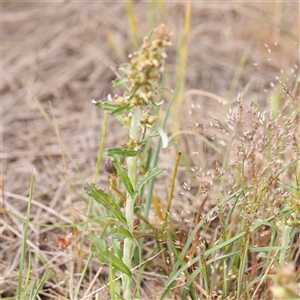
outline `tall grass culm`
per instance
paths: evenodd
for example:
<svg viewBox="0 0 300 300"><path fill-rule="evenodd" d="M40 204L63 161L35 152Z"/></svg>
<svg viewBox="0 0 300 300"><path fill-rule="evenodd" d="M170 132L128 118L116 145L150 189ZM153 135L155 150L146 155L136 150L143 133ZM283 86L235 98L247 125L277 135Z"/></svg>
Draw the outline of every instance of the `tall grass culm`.
<svg viewBox="0 0 300 300"><path fill-rule="evenodd" d="M115 199L103 190L96 188L95 184L88 182L84 185L88 195L103 205L112 216L113 224L109 235L112 240L112 251L109 251L105 240L93 232L86 233L92 242L91 249L94 254L102 263L108 263L111 267L111 280L116 270L122 272L122 297L127 300L135 298L133 294L131 269L134 252L138 244L134 236L134 229L140 221L135 218L135 212L139 210L140 193L148 182L165 169L156 167L150 168L139 179L140 168L144 162L139 162L139 156L142 150L142 146L150 142L153 136L160 136L165 147L168 139L162 129L155 124L159 116L153 114L154 108L162 105L163 101L158 102L158 97L165 90L159 86L160 75L164 70L164 60L167 56L165 50L170 44L171 32L165 24L155 28L149 37L145 37L141 49L129 55L129 63L121 65L116 71L118 77L114 82L114 87L125 86L124 95L109 96L107 102L93 101L96 106L109 111L111 116L116 118L126 129L128 133L127 139L121 148L110 148L105 152L109 158L106 163L106 169L111 176L119 179L126 191L126 198L123 202L125 207L123 211L117 203L121 203L119 194ZM116 289L111 289L111 297L121 296L113 294ZM119 71L126 75L121 78ZM118 185L118 189L123 188Z"/></svg>

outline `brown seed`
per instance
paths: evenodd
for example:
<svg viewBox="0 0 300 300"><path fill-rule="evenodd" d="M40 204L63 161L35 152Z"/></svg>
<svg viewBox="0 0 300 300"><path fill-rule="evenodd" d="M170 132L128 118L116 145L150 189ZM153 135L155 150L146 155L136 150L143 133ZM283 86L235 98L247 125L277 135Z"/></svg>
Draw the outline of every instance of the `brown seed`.
<svg viewBox="0 0 300 300"><path fill-rule="evenodd" d="M108 158L105 163L105 171L110 174L115 174L117 173L116 169L111 161L111 160L112 159Z"/></svg>

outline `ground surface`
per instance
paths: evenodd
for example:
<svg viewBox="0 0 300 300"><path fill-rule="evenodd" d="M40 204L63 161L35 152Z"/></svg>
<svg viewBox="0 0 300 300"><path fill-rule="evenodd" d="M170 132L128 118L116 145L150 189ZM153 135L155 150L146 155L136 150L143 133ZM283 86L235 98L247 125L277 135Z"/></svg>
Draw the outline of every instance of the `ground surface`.
<svg viewBox="0 0 300 300"><path fill-rule="evenodd" d="M13 296L16 290L23 223L18 217L25 217L27 207L31 172L35 173L34 192L31 214L33 223L29 227L27 249L32 253L40 252L61 279L55 286L50 282L45 284L45 293L57 299L63 296L68 285L71 297L88 253L88 242L79 256L77 246L83 236L81 226L67 250L59 250L55 241L58 235L66 235L71 232L71 228L52 228L51 225L78 223L86 221L87 198L83 190L85 180L93 178L102 125L102 112L91 104L91 99L102 100L112 91L111 81L114 77L111 67L127 61L127 55L134 50L124 2L70 2L56 3L36 3L8 2L2 4L2 162L2 206L11 213L2 212L1 251L2 255L1 270L2 281L1 292L2 296ZM299 4L291 1L277 3L273 2L252 4L248 2L233 3L226 1L220 3L193 3L185 83L185 90L179 119L170 119L168 132L172 132L172 123L177 122L180 130L197 130L194 124L209 125L211 113L222 118L229 108L216 101L220 98L234 104L240 92L246 104L252 99L263 106L268 106L273 95L282 89L275 78L294 77L293 69L299 64L299 47L296 43L299 36ZM149 33L153 24L163 22L169 25L174 34L173 45L168 51L167 70L167 87L175 88L176 55L184 30L185 2L177 3L154 4L137 2L133 3L136 15L139 41ZM114 120L109 119L105 147L120 145L125 134ZM88 289L101 286L106 273L90 284L100 265L96 261L90 267L80 293L81 298ZM172 145L161 156L161 166L173 167L176 153ZM199 150L188 137L178 145L180 149L191 154ZM178 207L185 207L180 194L183 180L189 184L193 179L184 178L184 172L179 179L174 202L178 197ZM145 286L145 298L161 288L165 278L157 277L158 284ZM31 265L39 277L46 270L35 255ZM167 179L162 176L157 188L163 194L168 190ZM101 171L97 181L99 185L106 183L106 174ZM200 155L191 159L199 168L204 163ZM47 223L49 227L34 225Z"/></svg>

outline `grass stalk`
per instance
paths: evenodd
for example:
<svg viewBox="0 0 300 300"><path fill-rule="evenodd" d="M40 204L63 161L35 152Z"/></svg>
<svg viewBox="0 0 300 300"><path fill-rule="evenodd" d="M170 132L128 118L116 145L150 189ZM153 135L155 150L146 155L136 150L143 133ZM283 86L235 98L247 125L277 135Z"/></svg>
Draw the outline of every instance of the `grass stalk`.
<svg viewBox="0 0 300 300"><path fill-rule="evenodd" d="M154 179L153 179L149 181L148 193L144 210L144 218L148 218L151 202L152 204L152 197L154 186ZM171 108L175 99L175 97L177 90L177 86L169 103L163 119L162 128L164 131L166 124L167 120L170 113ZM162 143L161 139L159 139L156 146L152 165L153 168L157 166ZM144 231L146 227L146 224L143 224L141 228Z"/></svg>
<svg viewBox="0 0 300 300"><path fill-rule="evenodd" d="M238 280L237 284L238 284L237 294L237 298L240 299L240 294L241 296L244 280L244 273L246 265L247 258L248 252L249 238L248 234L246 234L244 243L241 255L241 259L240 264L238 275Z"/></svg>
<svg viewBox="0 0 300 300"><path fill-rule="evenodd" d="M286 249L286 245L287 247L290 243L290 234L292 230L292 227L287 225L283 225L282 231L282 235L281 242L282 250L280 251L279 258L279 265L283 267L285 263L286 259L285 259L288 249Z"/></svg>
<svg viewBox="0 0 300 300"><path fill-rule="evenodd" d="M37 299L37 296L40 290L43 288L44 284L50 275L52 271L52 269L49 269L44 275L41 280L32 298L30 299Z"/></svg>
<svg viewBox="0 0 300 300"><path fill-rule="evenodd" d="M26 251L27 237L28 233L28 229L30 218L30 214L31 204L33 196L34 172L33 174L33 170L31 174L30 186L28 203L27 208L26 218L24 226L23 237L21 248L21 253L19 269L18 280L18 289L17 294L18 298L20 300L22 291L23 273L25 263Z"/></svg>
<svg viewBox="0 0 300 300"><path fill-rule="evenodd" d="M80 288L82 284L83 280L88 268L93 256L93 255L91 252L88 258L86 263L85 264L84 268L82 272L76 288L74 295L74 299L78 299L78 295L80 290Z"/></svg>
<svg viewBox="0 0 300 300"><path fill-rule="evenodd" d="M138 38L138 23L136 14L134 8L134 4L133 6L132 0L126 0L125 3L126 12L127 14L130 31L130 37L133 45L135 49L138 49L139 45Z"/></svg>
<svg viewBox="0 0 300 300"><path fill-rule="evenodd" d="M181 37L178 42L178 46L177 51L178 51L176 67L176 82L178 86L176 93L176 100L173 107L172 111L173 127L173 134L179 130L179 126L180 122L178 122L180 114L180 109L184 96L183 98L185 83L185 78L187 61L188 51L188 45L191 23L191 1L189 0L187 2L185 17L184 27L184 31L181 35Z"/></svg>
<svg viewBox="0 0 300 300"><path fill-rule="evenodd" d="M250 54L257 36L257 31L248 43L246 47L239 60L239 62L233 79L231 84L229 92L228 99L232 99L233 96L235 92L244 67Z"/></svg>
<svg viewBox="0 0 300 300"><path fill-rule="evenodd" d="M173 172L171 184L171 189L169 195L168 201L167 204L164 220L166 224L167 220L169 213L170 208L173 197L174 189L175 185L175 181L178 168L181 155L181 154L180 150L177 155L177 156Z"/></svg>

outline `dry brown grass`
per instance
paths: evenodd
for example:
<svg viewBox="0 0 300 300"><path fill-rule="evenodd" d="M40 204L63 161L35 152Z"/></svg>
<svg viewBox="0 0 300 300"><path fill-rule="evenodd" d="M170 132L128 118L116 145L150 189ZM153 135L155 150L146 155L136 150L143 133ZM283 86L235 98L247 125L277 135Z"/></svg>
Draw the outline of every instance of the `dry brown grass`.
<svg viewBox="0 0 300 300"><path fill-rule="evenodd" d="M16 293L21 240L24 222L15 216L24 217L26 212L31 171L35 174L34 193L27 244L27 248L32 254L39 253L49 264L44 267L39 258L35 255L32 262L33 275L41 276L47 268L52 267L59 278L55 286L52 280L45 284L41 299L72 299L81 271L89 253L87 243L81 249L82 228L78 227L71 240L70 246L65 250L59 250L55 240L60 235L66 235L73 231L72 227L52 229L51 225L61 225L77 223L86 221L86 197L82 187L85 180L93 177L101 131L102 113L91 104L91 99L101 99L112 91L111 84L114 75L110 68L124 61L133 48L123 2L90 2L34 3L8 2L2 4L2 113L2 163L1 278L1 297L13 297ZM186 80L186 91L180 123L181 130L188 130L198 122L200 127L209 125L211 114L221 118L227 110L227 105L223 106L215 99L222 98L232 104L236 102L238 92L242 93L244 99L252 99L266 107L270 105L270 96L280 94L281 87L274 77L293 77L300 70L290 71L300 64L297 42L299 37L299 4L292 2L279 3L273 2L251 4L247 2L236 3L226 2L194 3L192 7L192 19ZM157 22L162 21L170 26L174 34L173 47L169 52L167 87L174 87L175 63L180 28L184 17L185 3L171 3L165 3L164 17L157 17ZM99 277L94 277L100 267L96 260L90 266L79 294L81 298L89 288L95 289L103 285L107 278L107 268L103 265ZM149 32L152 26L148 4L139 2L134 5L137 15L140 38ZM125 133L110 118L105 146L119 145ZM150 298L155 289L158 294L163 286L166 277L158 275L154 282L145 280L143 297ZM185 208L184 196L179 196L181 181L187 181L189 186L194 184L181 172L176 196L173 205L180 211ZM187 138L178 145L183 151L192 153L199 150L196 141ZM174 162L169 157L175 152L171 148L161 154L162 166L172 167ZM160 198L164 199L170 179L162 177L157 189L162 193ZM195 159L197 165L208 165L203 157L190 155L190 160ZM243 67L239 59L249 46L246 63ZM106 184L106 175L101 171L97 184ZM103 290L100 299L108 299L107 290ZM233 79L241 67L236 84ZM200 104L201 108L196 110L192 108ZM54 130L58 128L59 138ZM265 44L272 50L270 54ZM49 101L53 109L54 121ZM277 91L271 85L273 81ZM14 214L8 214L3 208ZM49 227L35 225L39 223ZM215 160L213 154L210 159Z"/></svg>

